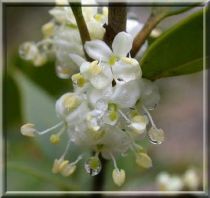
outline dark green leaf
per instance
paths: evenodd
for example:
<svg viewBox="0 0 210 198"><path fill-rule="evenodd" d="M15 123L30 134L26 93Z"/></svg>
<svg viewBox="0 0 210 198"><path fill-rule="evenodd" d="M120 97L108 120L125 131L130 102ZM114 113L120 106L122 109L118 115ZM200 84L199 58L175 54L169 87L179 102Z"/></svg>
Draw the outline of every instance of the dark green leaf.
<svg viewBox="0 0 210 198"><path fill-rule="evenodd" d="M20 94L19 89L16 82L13 78L8 72L4 77L4 83L3 81L4 87L4 96L3 100L4 114L4 123L5 123L7 128L10 127L10 128L22 122L21 102L21 98Z"/></svg>
<svg viewBox="0 0 210 198"><path fill-rule="evenodd" d="M21 58L17 57L16 56L15 62L15 66L25 74L29 78L40 87L46 91L46 92L52 96L57 98L58 97L62 94L66 92L71 90L72 88L71 80L65 80L61 79L56 76L55 67L54 61L50 61L48 62L44 65L40 67L34 67L30 62L22 60Z"/></svg>
<svg viewBox="0 0 210 198"><path fill-rule="evenodd" d="M203 69L203 12L202 10L193 14L176 25L170 29L161 36L150 46L148 50L143 57L141 61L141 65L144 77L153 80L164 77L188 74L200 71Z"/></svg>

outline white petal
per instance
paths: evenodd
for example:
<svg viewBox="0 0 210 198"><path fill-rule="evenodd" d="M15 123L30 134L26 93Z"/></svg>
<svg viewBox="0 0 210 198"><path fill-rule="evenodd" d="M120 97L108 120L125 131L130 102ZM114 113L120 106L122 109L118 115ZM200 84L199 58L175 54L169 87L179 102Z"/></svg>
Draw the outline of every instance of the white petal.
<svg viewBox="0 0 210 198"><path fill-rule="evenodd" d="M97 101L102 100L105 102L109 100L111 97L112 93L112 89L111 85L109 86L108 86L103 89L97 89L93 88L93 87L88 90L87 95L88 99L91 105L92 103L93 107L97 102Z"/></svg>
<svg viewBox="0 0 210 198"><path fill-rule="evenodd" d="M89 79L91 76L90 71L89 73L90 62L87 62L87 61L83 63L80 67L80 73L87 79Z"/></svg>
<svg viewBox="0 0 210 198"><path fill-rule="evenodd" d="M90 81L93 86L97 89L102 89L106 87L110 84L110 86L113 79L112 73L110 68L109 66L104 64L105 65L101 65L102 69L103 68L102 72L97 75L93 75L90 77Z"/></svg>
<svg viewBox="0 0 210 198"><path fill-rule="evenodd" d="M91 84L97 89L102 89L106 87L106 86L112 82L112 77L110 80L110 78L106 76L102 73L103 74L100 74L96 76L92 76L90 79Z"/></svg>
<svg viewBox="0 0 210 198"><path fill-rule="evenodd" d="M105 29L99 22L89 21L91 22L87 23L87 26L92 40L97 40L95 39L102 40L103 40L104 35L105 31Z"/></svg>
<svg viewBox="0 0 210 198"><path fill-rule="evenodd" d="M128 19L127 21L126 28L128 29L126 29L128 33L132 35L134 38L138 32L143 28L143 23L141 23L136 20L132 19Z"/></svg>
<svg viewBox="0 0 210 198"><path fill-rule="evenodd" d="M89 111L89 109L86 103L87 102L83 102L81 105L72 112L66 117L66 120L68 124L69 125L71 126L76 124L85 120L86 115Z"/></svg>
<svg viewBox="0 0 210 198"><path fill-rule="evenodd" d="M125 32L121 32L117 34L114 39L112 44L112 48L115 55L117 55L121 57L123 57L127 56L127 55L130 51L132 47L133 39L131 35Z"/></svg>
<svg viewBox="0 0 210 198"><path fill-rule="evenodd" d="M110 56L112 53L111 49L108 47L106 43L100 40L92 40L94 41L90 41L86 42L84 46L85 50L89 56L95 60L103 61L107 62L108 61Z"/></svg>
<svg viewBox="0 0 210 198"><path fill-rule="evenodd" d="M123 84L117 83L118 84L114 87L114 91L112 97L112 102L117 104L122 108L133 107L138 99L139 99L141 93L140 89L139 80L132 80L134 81L130 81L127 83L121 83Z"/></svg>
<svg viewBox="0 0 210 198"><path fill-rule="evenodd" d="M123 131L116 127L115 126L105 125L104 130L105 128L105 134L99 143L104 145L104 148L101 153L102 153L102 156L106 159L110 159L110 154L111 152L114 156L120 154L124 153L129 149L131 142L131 141Z"/></svg>
<svg viewBox="0 0 210 198"><path fill-rule="evenodd" d="M72 59L74 63L78 65L79 67L85 62L87 61L82 57L76 54L70 53L69 55L71 59Z"/></svg>
<svg viewBox="0 0 210 198"><path fill-rule="evenodd" d="M113 65L112 69L114 76L116 79L120 79L126 82L140 78L142 74L140 66L138 62L137 61L133 61L133 63L132 64L126 63L122 61L118 61L115 65ZM135 60L136 59L131 59L134 60ZM130 58L125 58L128 59Z"/></svg>

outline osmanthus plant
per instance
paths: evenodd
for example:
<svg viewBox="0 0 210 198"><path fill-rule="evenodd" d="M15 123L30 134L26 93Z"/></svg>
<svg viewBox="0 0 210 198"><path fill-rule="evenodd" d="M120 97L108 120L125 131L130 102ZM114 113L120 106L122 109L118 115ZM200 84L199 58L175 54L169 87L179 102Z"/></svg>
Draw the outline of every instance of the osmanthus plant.
<svg viewBox="0 0 210 198"><path fill-rule="evenodd" d="M202 45L203 31L202 10L197 11L165 32L155 29L157 24L168 16L178 14L193 7L152 7L150 16L144 25L136 20L127 18L127 9L126 4L109 4L105 6L83 6L79 3L70 3L66 1L57 1L57 6L49 11L52 19L42 27L43 39L37 42L24 42L19 49L19 53L22 58L32 62L34 66L42 66L53 56L56 63L56 72L59 78L72 80L73 89L59 97L55 104L55 109L60 120L56 125L43 131L38 130L34 124L26 123L21 128L21 133L26 136L32 137L44 135L51 132L50 140L51 144L58 144L64 132L68 134L65 151L55 160L52 166L52 173L59 173L66 177L72 175L78 163L84 163L85 171L95 177L103 168L104 159L113 161L113 182L120 187L125 181L127 171L118 166L117 159L120 156L126 157L126 153L130 150L134 153L137 165L149 169L152 165L152 161L145 149L141 145L141 141L149 141L153 144L161 144L164 140L164 131L156 125L150 113L158 104L161 97L157 86L154 80L164 77L193 73L202 70L203 56ZM82 152L76 159L67 159L66 155L73 144L81 148ZM87 2L91 4L96 4L96 2ZM92 156L88 157L91 150Z"/></svg>

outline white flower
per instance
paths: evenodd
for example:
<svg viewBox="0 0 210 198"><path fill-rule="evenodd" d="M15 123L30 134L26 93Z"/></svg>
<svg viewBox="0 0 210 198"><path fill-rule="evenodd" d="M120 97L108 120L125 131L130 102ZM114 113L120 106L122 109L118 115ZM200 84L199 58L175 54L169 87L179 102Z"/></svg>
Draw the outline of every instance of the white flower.
<svg viewBox="0 0 210 198"><path fill-rule="evenodd" d="M55 105L58 116L65 120L69 125L74 125L84 120L86 115L89 111L89 109L86 102L81 97L74 93L66 93L57 100L56 105Z"/></svg>
<svg viewBox="0 0 210 198"><path fill-rule="evenodd" d="M117 34L113 41L112 46L112 50L110 49L104 41L98 40L89 41L85 43L85 49L88 55L95 60L101 60L101 61L109 63L111 60L111 63L113 59L116 58L126 57L130 51L132 47L132 43L133 41L132 36L125 32L121 32ZM112 51L113 49L113 53Z"/></svg>
<svg viewBox="0 0 210 198"><path fill-rule="evenodd" d="M88 79L92 85L94 87L97 89L101 89L106 87L111 83L113 79L112 77L112 73L110 68L108 65L101 63L97 62L99 61L94 61L92 62L84 62L80 67L80 73L86 78L84 79Z"/></svg>

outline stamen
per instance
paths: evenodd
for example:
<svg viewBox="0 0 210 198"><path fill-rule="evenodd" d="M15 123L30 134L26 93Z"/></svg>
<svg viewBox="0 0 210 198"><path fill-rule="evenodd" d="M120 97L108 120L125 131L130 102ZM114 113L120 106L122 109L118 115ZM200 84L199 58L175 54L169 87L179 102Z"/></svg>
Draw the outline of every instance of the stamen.
<svg viewBox="0 0 210 198"><path fill-rule="evenodd" d="M80 155L80 157L79 155L75 161L70 164L72 165L76 165L81 159L82 161L82 155Z"/></svg>
<svg viewBox="0 0 210 198"><path fill-rule="evenodd" d="M115 169L119 171L119 169L116 162L115 158L112 153L110 153L111 159L112 157L113 164Z"/></svg>
<svg viewBox="0 0 210 198"><path fill-rule="evenodd" d="M131 123L131 120L120 110L118 110L118 111L125 120L129 123Z"/></svg>
<svg viewBox="0 0 210 198"><path fill-rule="evenodd" d="M66 147L64 152L61 157L62 158L64 158L66 155L69 149L71 140L69 140Z"/></svg>
<svg viewBox="0 0 210 198"><path fill-rule="evenodd" d="M151 115L145 106L143 104L142 108L143 106L143 109L147 115L152 125L156 130L157 128L153 120Z"/></svg>
<svg viewBox="0 0 210 198"><path fill-rule="evenodd" d="M55 129L64 124L64 122L62 121L52 127L40 132L41 131L35 131L40 135L42 135L47 133Z"/></svg>

